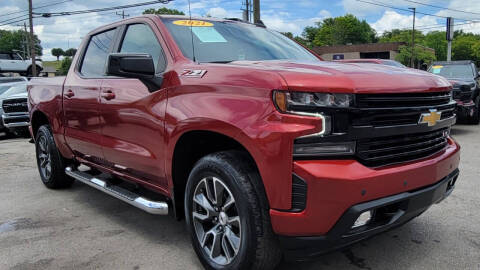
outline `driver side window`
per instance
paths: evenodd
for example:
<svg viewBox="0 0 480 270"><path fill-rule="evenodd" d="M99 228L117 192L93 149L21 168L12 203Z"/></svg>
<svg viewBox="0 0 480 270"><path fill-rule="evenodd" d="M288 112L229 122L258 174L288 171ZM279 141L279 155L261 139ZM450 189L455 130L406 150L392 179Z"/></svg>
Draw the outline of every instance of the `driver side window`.
<svg viewBox="0 0 480 270"><path fill-rule="evenodd" d="M129 25L126 32L120 49L120 53L145 53L150 55L153 59L155 67L156 73L162 72L165 68L165 64L166 65L162 47L161 46L154 33L148 25L142 24L133 24Z"/></svg>

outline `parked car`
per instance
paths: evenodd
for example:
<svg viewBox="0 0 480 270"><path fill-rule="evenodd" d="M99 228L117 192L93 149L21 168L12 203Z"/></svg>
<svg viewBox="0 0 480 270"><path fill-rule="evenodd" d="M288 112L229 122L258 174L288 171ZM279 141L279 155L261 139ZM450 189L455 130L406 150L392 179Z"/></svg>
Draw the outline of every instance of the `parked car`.
<svg viewBox="0 0 480 270"><path fill-rule="evenodd" d="M394 60L384 59L346 59L344 60L335 60L335 61L347 63L358 63L377 64L385 65L403 68L408 68L402 64L401 63Z"/></svg>
<svg viewBox="0 0 480 270"><path fill-rule="evenodd" d="M32 65L32 59L23 59L18 53L12 52L0 52L0 72L13 72L21 74L23 76L35 77L40 73L43 68L42 62L40 59L36 59L36 70L37 74L33 74Z"/></svg>
<svg viewBox="0 0 480 270"><path fill-rule="evenodd" d="M261 26L232 20L145 15L100 27L86 35L66 77L32 79L28 89L32 135L35 139L37 163L41 180L49 189L70 187L75 179L150 213L185 218L193 248L207 269L273 269L283 254L289 260L302 260L342 247L401 225L418 216L451 193L458 177L460 147L449 135L455 119L450 83L444 78L411 69L399 72L399 68L326 62L281 34Z"/></svg>
<svg viewBox="0 0 480 270"><path fill-rule="evenodd" d="M28 111L27 102L28 93L27 92L27 84L24 82L19 82L15 83L12 83L5 85L0 84L0 93L2 90L2 88L8 88L0 96L0 103L1 111L0 109L2 127L9 133L13 133L20 136L27 136L29 133L28 128L30 120Z"/></svg>
<svg viewBox="0 0 480 270"><path fill-rule="evenodd" d="M457 114L462 118L466 119L473 124L480 124L480 94L479 96L480 88L480 73L473 61L439 61L432 64L428 70L431 73L447 78L453 86L453 97L457 103Z"/></svg>

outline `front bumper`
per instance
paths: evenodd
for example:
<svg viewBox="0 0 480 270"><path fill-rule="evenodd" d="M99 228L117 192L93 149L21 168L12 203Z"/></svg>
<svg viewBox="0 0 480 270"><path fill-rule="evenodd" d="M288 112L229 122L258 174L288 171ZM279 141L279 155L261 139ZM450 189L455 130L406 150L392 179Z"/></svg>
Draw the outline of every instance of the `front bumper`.
<svg viewBox="0 0 480 270"><path fill-rule="evenodd" d="M472 101L467 102L457 101L456 111L457 115L461 116L462 117L472 117L475 111L475 103Z"/></svg>
<svg viewBox="0 0 480 270"><path fill-rule="evenodd" d="M458 176L458 170L456 170L438 182L430 186L367 202L358 204L353 206L346 211L331 230L326 235L314 237L296 237L280 236L280 243L284 251L286 258L290 260L304 260L354 243L403 224L409 221L424 212L433 204L440 202L452 192ZM374 213L370 222L366 225L353 229L351 229L356 219L364 212L370 210Z"/></svg>
<svg viewBox="0 0 480 270"><path fill-rule="evenodd" d="M9 129L12 129L22 127L28 127L30 124L29 114L27 113L9 113L7 114L3 114L2 116L2 120L3 126L4 126Z"/></svg>

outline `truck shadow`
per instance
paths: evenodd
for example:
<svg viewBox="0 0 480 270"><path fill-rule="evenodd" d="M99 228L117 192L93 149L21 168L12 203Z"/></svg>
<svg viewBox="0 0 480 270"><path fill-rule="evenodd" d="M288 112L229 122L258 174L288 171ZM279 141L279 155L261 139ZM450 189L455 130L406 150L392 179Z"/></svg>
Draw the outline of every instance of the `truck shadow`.
<svg viewBox="0 0 480 270"><path fill-rule="evenodd" d="M407 249L409 253L413 252L417 257L422 257L422 251L426 257L428 250L419 248L423 241L429 241L424 235L418 234L419 226L425 225L414 221L408 224L345 249L324 255L307 262L290 262L282 261L277 270L296 269L380 269L395 262L393 258L398 258L402 263L402 268L414 267L416 260L407 260L401 258L412 256L405 253ZM90 208L120 227L124 230L135 234L144 241L151 243L152 241L157 244L174 246L176 250L182 250L190 255L185 260L195 268L201 268L201 265L192 249L184 221L177 221L169 216L155 216L144 212L92 188L77 182L71 190L74 200L82 204L87 204Z"/></svg>
<svg viewBox="0 0 480 270"><path fill-rule="evenodd" d="M455 136L468 135L466 134L477 132L477 126L475 125L459 124L454 125L451 130L451 135Z"/></svg>

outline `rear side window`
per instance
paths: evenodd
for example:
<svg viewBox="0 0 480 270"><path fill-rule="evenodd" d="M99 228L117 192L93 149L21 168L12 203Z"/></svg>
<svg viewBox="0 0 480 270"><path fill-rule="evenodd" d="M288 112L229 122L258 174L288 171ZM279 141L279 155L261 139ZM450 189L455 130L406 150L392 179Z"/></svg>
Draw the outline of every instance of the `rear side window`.
<svg viewBox="0 0 480 270"><path fill-rule="evenodd" d="M125 35L120 49L120 53L145 53L150 55L153 59L156 72L163 71L165 67L165 62L161 46L158 41L154 33L150 28L150 27L144 24L134 24L128 26L127 30Z"/></svg>
<svg viewBox="0 0 480 270"><path fill-rule="evenodd" d="M115 29L114 29L92 36L90 40L83 59L82 65L80 71L84 76L91 77L98 77L105 76L105 67L110 50L114 39Z"/></svg>

